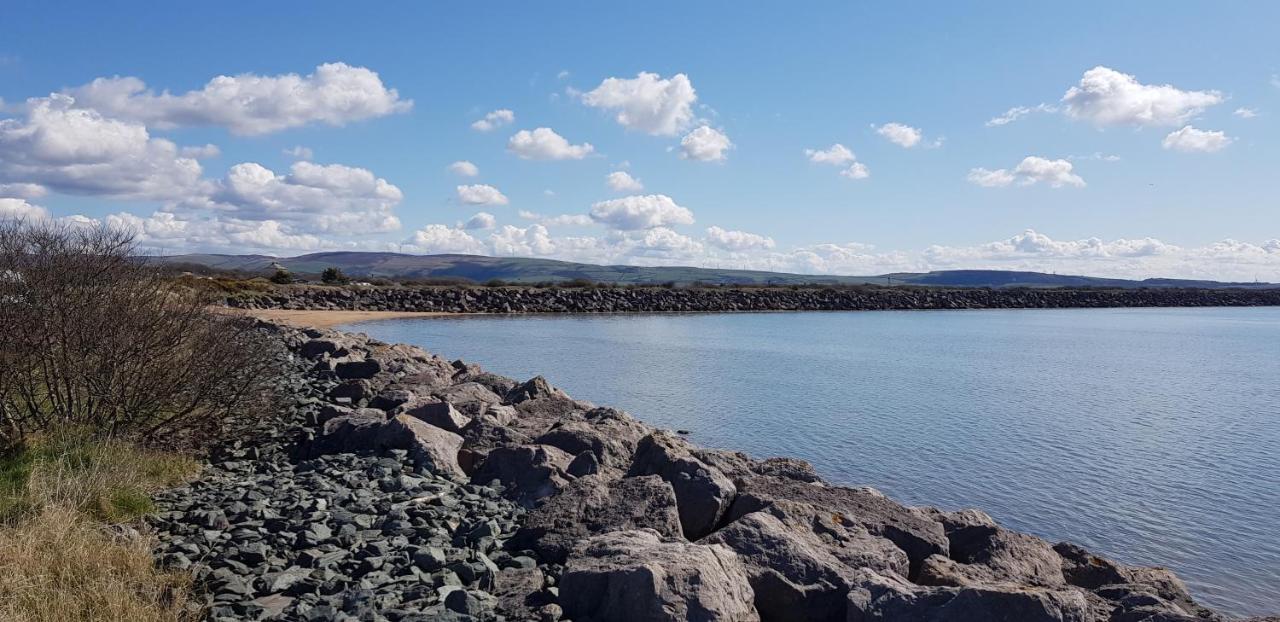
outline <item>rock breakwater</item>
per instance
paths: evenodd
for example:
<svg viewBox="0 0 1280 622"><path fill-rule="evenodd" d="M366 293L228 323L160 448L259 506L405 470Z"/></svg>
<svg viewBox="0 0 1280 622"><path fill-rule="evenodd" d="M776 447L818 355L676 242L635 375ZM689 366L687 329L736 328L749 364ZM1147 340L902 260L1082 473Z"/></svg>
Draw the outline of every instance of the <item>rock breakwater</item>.
<svg viewBox="0 0 1280 622"><path fill-rule="evenodd" d="M481 313L696 312L932 309L1161 307L1194 306L1255 306L1280 305L1280 289L1190 289L1168 288L1130 289L1011 289L890 287L839 288L729 288L593 287L567 288L499 287L348 287L284 286L264 292L243 293L225 300L228 306L250 309L351 310Z"/></svg>
<svg viewBox="0 0 1280 622"><path fill-rule="evenodd" d="M572 398L539 376L523 382L486 372L476 365L442 359L415 347L385 344L357 334L263 325L288 347L287 362L296 370L293 407L216 448L200 480L160 495L153 524L163 544L156 555L164 565L193 571L210 620L579 620L873 621L1186 622L1225 619L1197 603L1169 570L1121 565L1067 543L1055 544L1005 529L981 511L906 507L873 490L828 484L805 462L786 458L757 459L732 451L701 448L673 434L647 426L623 412Z"/></svg>

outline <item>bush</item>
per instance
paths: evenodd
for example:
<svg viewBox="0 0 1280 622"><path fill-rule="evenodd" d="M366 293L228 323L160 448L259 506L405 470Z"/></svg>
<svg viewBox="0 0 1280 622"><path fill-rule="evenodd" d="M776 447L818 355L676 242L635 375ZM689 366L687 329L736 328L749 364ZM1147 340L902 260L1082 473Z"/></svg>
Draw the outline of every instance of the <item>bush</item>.
<svg viewBox="0 0 1280 622"><path fill-rule="evenodd" d="M208 306L216 297L167 278L136 255L132 233L72 224L0 222L0 370L0 454L35 434L81 429L94 436L172 442L191 439L193 433L214 433L231 415L244 414L271 397L279 374L273 344L248 319L213 313Z"/></svg>
<svg viewBox="0 0 1280 622"><path fill-rule="evenodd" d="M335 267L330 267L323 270L321 274L321 280L324 284L333 285L345 284L349 282L349 278L343 274L341 270Z"/></svg>
<svg viewBox="0 0 1280 622"><path fill-rule="evenodd" d="M505 286L509 285L508 282L502 279L495 278L487 281L483 284L487 287L494 288L506 287Z"/></svg>
<svg viewBox="0 0 1280 622"><path fill-rule="evenodd" d="M289 284L293 282L293 278L288 271L281 269L277 269L270 279L272 283L284 285L285 284Z"/></svg>

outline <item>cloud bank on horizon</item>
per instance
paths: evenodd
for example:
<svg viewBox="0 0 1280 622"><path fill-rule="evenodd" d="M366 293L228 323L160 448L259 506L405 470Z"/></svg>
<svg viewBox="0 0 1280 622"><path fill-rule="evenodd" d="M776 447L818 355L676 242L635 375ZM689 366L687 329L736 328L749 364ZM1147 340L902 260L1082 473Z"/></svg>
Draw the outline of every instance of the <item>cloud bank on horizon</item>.
<svg viewBox="0 0 1280 622"><path fill-rule="evenodd" d="M884 250L822 220L810 221L805 241L784 244L763 217L739 219L757 223L756 231L734 226L731 208L708 220L697 215L707 203L716 203L716 185L729 175L738 159L759 170L762 157L777 157L823 181L777 183L840 183L851 192L870 184L930 183L905 174L930 152L951 150L957 142L907 118L849 120L845 128L868 127L862 135L835 127L803 148L778 156L760 141L755 128L763 122L718 96L712 108L696 87L693 72L645 70L596 75L582 89L562 85L579 75L561 70L551 99L556 115L504 104L501 84L492 85L496 107L458 107L456 130L500 138L483 148L439 155L447 163L406 177L434 177L441 196L414 195L370 165L316 161L316 150L295 143L297 133L314 127L360 136L387 119L418 116L423 101L438 109L456 104L436 93L419 93L388 84L377 69L335 60L290 72L217 75L188 90L171 90L134 76L98 76L83 84L0 103L0 218L52 219L130 227L145 247L163 252L204 251L289 254L336 249L545 257L584 262L745 268L820 274L861 274L967 268L1034 270L1132 278L1157 276L1280 281L1280 240L1247 226L1240 230L1253 241L1230 239L1184 246L1152 237L1059 239L1033 228L988 232L985 242L919 244L906 249ZM1124 160L1164 151L1186 159L1219 157L1248 142L1247 124L1267 113L1259 106L1234 106L1235 125L1226 129L1205 115L1234 99L1227 91L1146 81L1121 69L1101 65L1083 68L1047 103L1015 105L995 116L975 116L959 122L994 135L1056 118L1077 144L1109 132L1130 132L1146 150ZM1028 142L1018 156L986 155L977 144L967 165L940 174L983 198L1022 192L1073 193L1080 204L1097 200L1091 177L1122 157L1097 151L1088 157ZM560 213L538 213L558 196L540 180L564 184L571 170L597 160L612 171L577 183L599 198L559 207ZM634 169L630 153L665 154L669 167L694 167L708 185L695 192L666 183L660 171ZM265 154L243 158L275 138L288 141L270 151L290 163L274 165ZM91 216L75 210L89 200L120 206ZM433 213L432 202L471 212ZM786 206L778 206L777 223L788 219ZM347 155L358 161L372 159L356 150ZM888 151L863 153L877 144Z"/></svg>

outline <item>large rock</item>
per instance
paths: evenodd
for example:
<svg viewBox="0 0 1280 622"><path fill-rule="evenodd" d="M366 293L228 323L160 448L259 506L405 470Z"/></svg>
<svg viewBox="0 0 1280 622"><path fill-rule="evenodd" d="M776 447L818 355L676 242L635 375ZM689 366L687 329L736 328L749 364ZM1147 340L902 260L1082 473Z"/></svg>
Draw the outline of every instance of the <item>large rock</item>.
<svg viewBox="0 0 1280 622"><path fill-rule="evenodd" d="M1093 622L1084 593L1069 589L1033 588L1011 585L999 585L979 587L919 587L893 577L885 577L869 571L861 571L862 580L847 596L847 622Z"/></svg>
<svg viewBox="0 0 1280 622"><path fill-rule="evenodd" d="M577 620L653 622L664 621L721 622L752 622L760 619L753 606L753 594L742 565L732 551L722 546L663 542L659 534L650 529L614 532L593 537L573 552L561 577L560 602L567 617Z"/></svg>
<svg viewBox="0 0 1280 622"><path fill-rule="evenodd" d="M564 471L573 458L558 448L544 445L526 445L515 447L499 447L489 452L470 480L477 485L486 485L496 480L504 487L504 496L526 507L533 507L539 499L556 494L567 486L572 478Z"/></svg>
<svg viewBox="0 0 1280 622"><path fill-rule="evenodd" d="M368 360L346 361L337 363L335 367L335 372L339 378L346 379L367 379L372 378L382 371L382 365L377 359L366 359Z"/></svg>
<svg viewBox="0 0 1280 622"><path fill-rule="evenodd" d="M909 560L904 552L888 540L871 535L860 525L841 521L829 511L800 503L779 501L766 509L743 516L700 541L707 544L718 543L732 548L744 562L756 597L756 607L764 620L783 622L830 621L841 622L845 619L845 597L861 568L869 568L885 574L907 574Z"/></svg>
<svg viewBox="0 0 1280 622"><path fill-rule="evenodd" d="M504 401L509 404L518 404L528 400L547 398L559 398L568 399L569 396L559 389L552 387L545 378L539 375L513 388L506 393Z"/></svg>
<svg viewBox="0 0 1280 622"><path fill-rule="evenodd" d="M930 508L922 511L942 524L949 542L949 559L936 555L926 559L917 582L929 585L967 586L982 583L1002 582L1047 587L1057 587L1065 584L1062 568L1063 560L1048 543L1036 537L1015 532L999 527L991 517L978 510L947 512Z"/></svg>
<svg viewBox="0 0 1280 622"><path fill-rule="evenodd" d="M465 382L435 390L433 395L442 400L460 406L467 403L476 402L491 404L498 404L502 403L502 398L484 385L476 382Z"/></svg>
<svg viewBox="0 0 1280 622"><path fill-rule="evenodd" d="M460 412L450 404L446 402L426 402L407 407L403 413L432 425L456 434L461 434L464 428L471 422L470 418Z"/></svg>
<svg viewBox="0 0 1280 622"><path fill-rule="evenodd" d="M464 480L465 476L458 463L458 454L463 442L462 436L425 423L407 415L398 415L382 425L377 435L377 441L380 448L408 450L410 456L416 464L439 475L457 480Z"/></svg>
<svg viewBox="0 0 1280 622"><path fill-rule="evenodd" d="M794 480L765 476L743 479L738 488L738 494L728 514L730 521L768 507L781 500L792 501L823 509L839 517L839 521L860 525L871 534L888 539L904 551L910 562L909 578L914 579L928 556L936 554L948 556L949 546L943 526L925 514L897 503L874 490L806 483Z"/></svg>
<svg viewBox="0 0 1280 622"><path fill-rule="evenodd" d="M575 545L591 536L612 531L651 528L668 540L683 540L674 491L669 484L657 476L642 476L610 481L600 475L589 475L576 480L567 488L530 511L511 543L516 549L535 549L544 559L557 563L563 563Z"/></svg>
<svg viewBox="0 0 1280 622"><path fill-rule="evenodd" d="M1066 582L1072 585L1096 591L1105 586L1121 584L1130 584L1148 586L1163 600L1169 602L1194 615L1207 618L1213 615L1212 611L1195 602L1186 586L1176 575L1164 568L1137 567L1120 564L1092 554L1080 546L1069 543L1058 543L1053 548L1062 558L1062 569Z"/></svg>
<svg viewBox="0 0 1280 622"><path fill-rule="evenodd" d="M590 451L596 456L598 464L619 471L625 471L630 467L639 441L653 430L620 411L608 408L599 408L586 412L581 420L569 420L555 424L537 439L539 443L555 446L575 456L584 451Z"/></svg>
<svg viewBox="0 0 1280 622"><path fill-rule="evenodd" d="M736 494L735 484L718 470L693 457L683 441L664 432L653 432L639 442L627 476L658 475L671 484L675 492L682 526L687 539L694 541L714 530L733 502Z"/></svg>
<svg viewBox="0 0 1280 622"><path fill-rule="evenodd" d="M741 452L715 449L694 448L690 451L698 459L718 469L735 481L759 475L771 476L807 482L820 482L821 479L811 464L801 459L776 457L758 461Z"/></svg>
<svg viewBox="0 0 1280 622"><path fill-rule="evenodd" d="M337 414L324 422L321 432L311 444L310 453L317 456L331 453L376 450L379 433L386 420L385 415L382 411L371 409L361 409L357 411L346 411L350 414Z"/></svg>

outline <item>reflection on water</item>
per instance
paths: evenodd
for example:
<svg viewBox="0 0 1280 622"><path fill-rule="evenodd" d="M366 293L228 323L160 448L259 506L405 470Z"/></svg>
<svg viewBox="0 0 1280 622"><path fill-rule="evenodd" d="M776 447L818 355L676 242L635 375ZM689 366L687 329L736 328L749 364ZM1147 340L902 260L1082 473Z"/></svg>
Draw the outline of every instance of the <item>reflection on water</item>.
<svg viewBox="0 0 1280 622"><path fill-rule="evenodd" d="M1055 540L1069 540L1130 563L1165 564L1178 572L1204 602L1238 614L1280 611L1280 308L797 313L694 315L510 316L411 319L350 325L384 341L413 343L450 358L462 358L517 379L542 374L575 397L624 409L653 425L691 430L702 445L744 450L756 456L787 455L808 459L832 482L874 486L907 503L984 509L1008 526Z"/></svg>

